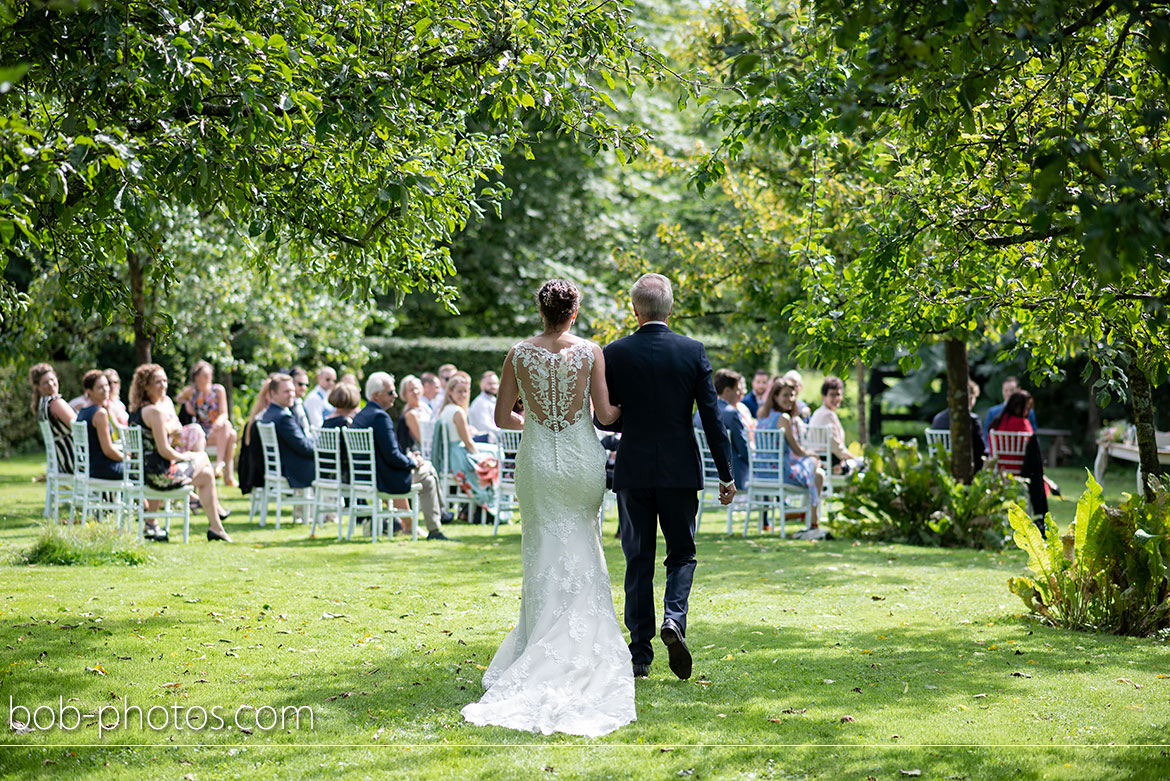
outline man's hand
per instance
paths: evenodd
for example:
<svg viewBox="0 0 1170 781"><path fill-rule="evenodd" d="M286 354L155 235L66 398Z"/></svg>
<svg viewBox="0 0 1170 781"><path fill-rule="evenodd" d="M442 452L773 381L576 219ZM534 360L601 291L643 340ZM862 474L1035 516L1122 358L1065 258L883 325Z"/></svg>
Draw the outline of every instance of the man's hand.
<svg viewBox="0 0 1170 781"><path fill-rule="evenodd" d="M719 498L721 505L727 505L731 503L736 493L736 489L734 483L728 484L723 484L721 483L719 491Z"/></svg>

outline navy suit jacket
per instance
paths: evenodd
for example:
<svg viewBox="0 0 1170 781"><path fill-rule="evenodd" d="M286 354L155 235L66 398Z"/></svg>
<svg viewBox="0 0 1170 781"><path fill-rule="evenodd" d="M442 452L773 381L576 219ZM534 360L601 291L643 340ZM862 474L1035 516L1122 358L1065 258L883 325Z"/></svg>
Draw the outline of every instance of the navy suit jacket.
<svg viewBox="0 0 1170 781"><path fill-rule="evenodd" d="M732 458L732 469L737 490L743 490L747 487L749 471L749 447L746 427L738 410L722 398L717 398L719 415L727 430L731 448ZM697 427L701 426L701 418L697 411L693 419L693 425Z"/></svg>
<svg viewBox="0 0 1170 781"><path fill-rule="evenodd" d="M313 443L297 422L290 409L271 403L261 418L261 422L274 424L277 438L283 476L292 488L304 488L312 485L315 475Z"/></svg>
<svg viewBox="0 0 1170 781"><path fill-rule="evenodd" d="M605 346L606 376L611 403L621 407L622 415L612 429L623 432L615 462L613 487L615 491L632 488L676 488L700 490L703 485L702 463L693 431L692 411L696 405L721 481L732 482L730 447L725 428L719 417L710 364L702 343L672 332L665 324L647 324L631 335Z"/></svg>
<svg viewBox="0 0 1170 781"><path fill-rule="evenodd" d="M374 442L374 461L377 485L380 492L394 494L402 494L410 491L414 466L414 461L404 453L399 446L390 415L379 405L373 402L367 402L366 406L354 416L350 427L354 429L372 429Z"/></svg>

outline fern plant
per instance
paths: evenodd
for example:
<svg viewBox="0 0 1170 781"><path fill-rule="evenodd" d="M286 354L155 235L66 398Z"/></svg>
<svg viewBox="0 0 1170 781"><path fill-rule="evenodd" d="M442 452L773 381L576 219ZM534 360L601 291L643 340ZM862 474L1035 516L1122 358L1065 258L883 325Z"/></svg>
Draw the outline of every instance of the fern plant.
<svg viewBox="0 0 1170 781"><path fill-rule="evenodd" d="M1170 536L1167 522L1170 497L1161 481L1156 481L1156 499L1149 503L1141 496L1128 496L1118 509L1104 506L1101 486L1089 475L1069 534L1063 539L1057 535L1050 516L1045 520L1052 531L1046 540L1021 508L1013 504L1009 517L1016 545L1028 554L1028 566L1034 577L1010 577L1008 587L1022 599L1031 612L1057 627L1140 636L1149 635L1170 628Z"/></svg>

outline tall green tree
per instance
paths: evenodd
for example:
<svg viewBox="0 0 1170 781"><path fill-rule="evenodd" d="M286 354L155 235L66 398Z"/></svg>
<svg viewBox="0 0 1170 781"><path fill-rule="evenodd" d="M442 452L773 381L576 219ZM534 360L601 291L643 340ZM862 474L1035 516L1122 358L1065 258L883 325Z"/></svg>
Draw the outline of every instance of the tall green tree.
<svg viewBox="0 0 1170 781"><path fill-rule="evenodd" d="M161 255L167 224L159 210L189 208L218 216L255 241L271 247L289 246L306 274L348 296L367 297L375 290L426 290L445 302L453 297L447 241L467 222L477 200L492 204L504 193L484 181L507 150L527 145L526 119L592 142L594 148L633 150L644 141L644 131L612 121L610 85L631 89L655 60L631 25L629 11L614 2L578 4L560 0L467 4L450 0L332 3L281 0L143 3L117 0L48 4L16 1L0 4L0 264L20 259L36 269L59 269L64 291L84 308L141 324L140 357L144 359L160 323L148 321L118 268L157 279L171 279L172 262ZM7 279L0 293L6 323L29 299Z"/></svg>

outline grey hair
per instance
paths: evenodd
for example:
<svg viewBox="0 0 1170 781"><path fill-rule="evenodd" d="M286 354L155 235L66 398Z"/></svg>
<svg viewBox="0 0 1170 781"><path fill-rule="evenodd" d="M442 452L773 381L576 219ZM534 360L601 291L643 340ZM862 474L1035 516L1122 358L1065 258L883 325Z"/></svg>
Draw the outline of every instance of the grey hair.
<svg viewBox="0 0 1170 781"><path fill-rule="evenodd" d="M638 279L634 284L631 290L631 302L636 313L642 317L651 320L665 320L669 315L673 306L673 296L671 283L667 277L656 273L647 273Z"/></svg>
<svg viewBox="0 0 1170 781"><path fill-rule="evenodd" d="M379 371L373 373L367 378L365 386L365 395L366 399L371 401L374 394L381 392L387 388L395 388L394 378L388 373Z"/></svg>

